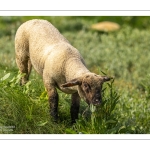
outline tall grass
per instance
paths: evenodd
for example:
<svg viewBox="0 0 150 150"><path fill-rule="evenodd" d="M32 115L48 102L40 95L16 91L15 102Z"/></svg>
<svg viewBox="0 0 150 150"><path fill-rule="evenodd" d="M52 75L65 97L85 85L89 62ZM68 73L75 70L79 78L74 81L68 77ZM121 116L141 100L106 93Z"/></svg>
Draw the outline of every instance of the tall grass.
<svg viewBox="0 0 150 150"><path fill-rule="evenodd" d="M0 95L2 95L2 97L0 97L0 105L4 107L0 107L0 112L1 116L0 121L0 126L4 128L8 126L12 127L13 125L13 131L9 132L9 130L2 130L1 133L22 133L20 134L29 133L59 133L63 132L64 128L62 123L62 125L58 125L50 121L49 110L48 106L47 95L42 86L34 80L29 81L25 86L20 86L19 84L21 75L19 74L15 77L11 79L10 77L10 73L8 73L2 78L1 79L0 86L1 90L0 91ZM38 87L38 90L35 90L36 87Z"/></svg>

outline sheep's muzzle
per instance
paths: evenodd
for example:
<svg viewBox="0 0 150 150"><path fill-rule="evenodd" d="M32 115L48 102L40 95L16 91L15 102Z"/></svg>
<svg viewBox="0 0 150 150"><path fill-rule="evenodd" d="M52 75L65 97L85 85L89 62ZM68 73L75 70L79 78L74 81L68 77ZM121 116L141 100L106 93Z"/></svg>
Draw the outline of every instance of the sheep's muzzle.
<svg viewBox="0 0 150 150"><path fill-rule="evenodd" d="M101 101L98 99L97 99L93 101L93 105L97 106L101 104Z"/></svg>

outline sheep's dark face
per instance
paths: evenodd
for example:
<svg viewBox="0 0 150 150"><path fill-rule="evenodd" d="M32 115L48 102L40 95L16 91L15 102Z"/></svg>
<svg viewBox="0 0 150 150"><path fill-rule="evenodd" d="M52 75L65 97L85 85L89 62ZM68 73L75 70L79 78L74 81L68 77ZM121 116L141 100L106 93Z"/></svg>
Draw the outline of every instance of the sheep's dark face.
<svg viewBox="0 0 150 150"><path fill-rule="evenodd" d="M79 93L84 99L87 103L88 104L98 105L101 104L102 100L102 98L101 94L103 82L104 82L102 77L95 74L91 75L87 75L83 78L82 83L79 89Z"/></svg>
<svg viewBox="0 0 150 150"><path fill-rule="evenodd" d="M62 85L62 87L69 87L73 86L78 85L78 92L81 98L82 97L90 106L90 104L97 105L101 104L102 102L102 98L101 94L102 88L103 83L110 80L111 79L113 78L109 77L97 75L93 73L89 73L79 78L73 80L69 82Z"/></svg>

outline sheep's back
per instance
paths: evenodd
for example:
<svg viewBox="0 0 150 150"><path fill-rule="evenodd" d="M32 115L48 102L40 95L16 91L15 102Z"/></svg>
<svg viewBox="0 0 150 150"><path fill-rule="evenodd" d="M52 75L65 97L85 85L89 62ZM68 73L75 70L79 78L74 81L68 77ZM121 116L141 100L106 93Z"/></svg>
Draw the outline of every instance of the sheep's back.
<svg viewBox="0 0 150 150"><path fill-rule="evenodd" d="M48 52L49 54L52 48L52 47L62 42L69 43L64 36L60 34L60 33L52 24L45 20L33 19L22 24L17 31L15 39L16 54L21 55L27 55L30 57L32 64L35 68L37 72L42 73L42 70L40 69L43 69L45 61L47 58ZM51 47L49 51L47 47Z"/></svg>

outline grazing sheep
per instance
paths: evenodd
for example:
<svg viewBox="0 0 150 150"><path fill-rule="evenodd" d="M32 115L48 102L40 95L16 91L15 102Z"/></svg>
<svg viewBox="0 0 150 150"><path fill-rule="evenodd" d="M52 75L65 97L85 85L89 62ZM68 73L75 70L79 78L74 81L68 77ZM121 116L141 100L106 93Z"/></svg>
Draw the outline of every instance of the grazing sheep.
<svg viewBox="0 0 150 150"><path fill-rule="evenodd" d="M80 54L78 50L72 46L64 36L60 34L60 33L52 24L45 20L33 19L22 24L19 28L16 33L15 42L16 62L21 73L25 73L25 75L21 80L22 85L28 81L30 72L32 67L33 66L36 71L43 77L43 81L48 93L48 98L50 106L50 113L56 122L57 121L58 115L58 94L56 88L57 88L63 92L68 94L72 94L71 111L71 116L73 124L78 117L80 101L80 97L84 99L88 104L92 104L96 105L100 104L102 100L101 93L102 85L105 81L109 81L111 78L109 77L97 75L95 73L91 73L86 67L83 59Z"/></svg>

